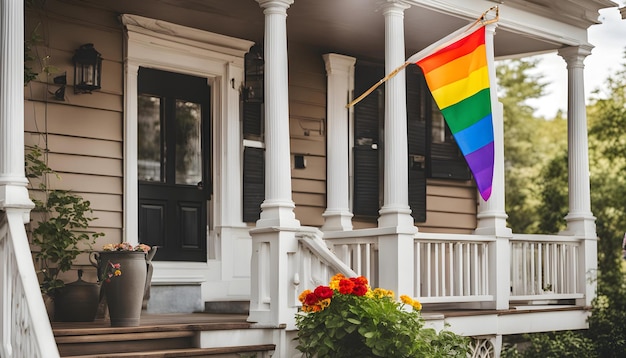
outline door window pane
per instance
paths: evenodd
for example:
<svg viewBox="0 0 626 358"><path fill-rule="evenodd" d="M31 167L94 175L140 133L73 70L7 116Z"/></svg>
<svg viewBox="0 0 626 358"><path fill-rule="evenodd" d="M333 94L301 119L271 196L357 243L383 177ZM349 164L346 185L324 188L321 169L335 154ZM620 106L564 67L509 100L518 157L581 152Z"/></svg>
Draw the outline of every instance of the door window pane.
<svg viewBox="0 0 626 358"><path fill-rule="evenodd" d="M138 179L144 181L156 181L161 182L164 180L162 167L161 136L161 101L159 97L144 95L138 95L138 143L137 147L138 163Z"/></svg>
<svg viewBox="0 0 626 358"><path fill-rule="evenodd" d="M181 100L176 100L176 171L175 180L176 184L196 185L202 181L201 132L201 108L200 104Z"/></svg>

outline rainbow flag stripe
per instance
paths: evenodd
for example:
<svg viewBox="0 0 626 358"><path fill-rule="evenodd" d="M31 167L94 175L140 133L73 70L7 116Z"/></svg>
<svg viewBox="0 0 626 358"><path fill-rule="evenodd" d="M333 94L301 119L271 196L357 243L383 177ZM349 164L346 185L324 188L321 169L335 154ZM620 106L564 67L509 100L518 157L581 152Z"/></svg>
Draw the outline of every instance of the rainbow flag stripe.
<svg viewBox="0 0 626 358"><path fill-rule="evenodd" d="M490 91L490 85L485 44L485 26L480 28L445 47L415 62L423 70L428 86L473 174L480 194L485 201L489 199L492 189L494 165L494 140Z"/></svg>

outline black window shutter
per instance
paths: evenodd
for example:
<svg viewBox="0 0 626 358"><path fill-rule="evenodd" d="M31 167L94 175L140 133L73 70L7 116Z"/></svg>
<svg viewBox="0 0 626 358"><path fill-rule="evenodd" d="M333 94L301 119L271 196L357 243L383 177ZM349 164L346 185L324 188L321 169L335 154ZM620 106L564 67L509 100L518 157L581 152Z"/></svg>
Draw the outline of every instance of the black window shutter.
<svg viewBox="0 0 626 358"><path fill-rule="evenodd" d="M424 102L426 88L421 72L417 66L408 66L406 70L407 96L407 118L409 166L408 173L408 199L412 214L415 222L426 222L426 170L425 166L426 150L426 126Z"/></svg>
<svg viewBox="0 0 626 358"><path fill-rule="evenodd" d="M265 190L264 149L252 147L244 147L243 180L243 222L254 222L259 219L261 210L260 206L265 198Z"/></svg>
<svg viewBox="0 0 626 358"><path fill-rule="evenodd" d="M243 115L242 128L245 139L256 140L263 140L263 133L262 129L263 123L262 119L263 103L243 101Z"/></svg>
<svg viewBox="0 0 626 358"><path fill-rule="evenodd" d="M380 206L380 185L382 181L380 177L381 160L380 156L382 147L380 138L383 103L382 98L384 94L382 85L377 90L373 92L356 105L354 111L354 145L353 154L354 176L353 215L365 218L377 219ZM382 66L363 64L357 64L355 71L355 95L362 94L385 75Z"/></svg>

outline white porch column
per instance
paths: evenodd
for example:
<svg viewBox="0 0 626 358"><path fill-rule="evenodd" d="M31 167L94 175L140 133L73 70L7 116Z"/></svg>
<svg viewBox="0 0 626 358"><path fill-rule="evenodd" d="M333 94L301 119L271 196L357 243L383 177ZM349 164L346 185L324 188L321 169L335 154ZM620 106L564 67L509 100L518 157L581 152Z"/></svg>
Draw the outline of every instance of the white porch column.
<svg viewBox="0 0 626 358"><path fill-rule="evenodd" d="M24 79L23 75L24 67L24 12L23 1L3 1L0 10L0 101L0 210L18 210L22 212L24 223L29 222L29 212L34 206L29 197L27 188L28 182L25 176L24 161Z"/></svg>
<svg viewBox="0 0 626 358"><path fill-rule="evenodd" d="M584 60L591 52L591 46L580 46L578 47L571 47L559 50L558 54L566 60L568 72L568 138L569 212L565 218L567 222L567 233L596 239L595 219L591 211L588 153L587 123L584 90Z"/></svg>
<svg viewBox="0 0 626 358"><path fill-rule="evenodd" d="M378 228L389 228L389 234L379 236L379 262L384 264L379 265L379 286L395 291L397 295L413 293L414 261L413 255L414 235L417 232L408 202L408 157L405 71L401 71L386 83L385 94L384 149L384 203L379 213ZM410 7L407 3L397 0L387 0L382 7L382 12L385 18L385 69L388 74L406 61L404 42L404 10Z"/></svg>
<svg viewBox="0 0 626 358"><path fill-rule="evenodd" d="M349 110L345 107L354 88L354 72L355 58L337 54L324 54L323 58L325 62L327 75L327 195L327 207L323 215L325 219L322 231L347 231L353 228L351 220L353 216L350 210L349 199L350 188L349 183L349 141Z"/></svg>
<svg viewBox="0 0 626 358"><path fill-rule="evenodd" d="M512 233L511 229L506 227L506 220L508 216L505 210L505 184L503 118L503 105L498 101L496 83L496 75L493 54L493 40L497 23L486 25L486 34L485 43L488 60L488 68L490 79L490 93L491 101L494 105L492 109L492 115L494 134L494 171L491 196L488 201L485 201L478 195L479 204L477 218L477 226L475 234L503 236L510 237Z"/></svg>
<svg viewBox="0 0 626 358"><path fill-rule="evenodd" d="M397 75L386 82L385 95L384 146L384 203L379 213L380 215L378 222L378 227L395 227L414 228L414 223L408 203L408 155L407 132L406 91L405 72L400 71ZM404 41L404 10L411 6L400 0L387 0L382 7L382 11L385 18L385 72L389 73L404 63L406 59Z"/></svg>
<svg viewBox="0 0 626 358"><path fill-rule="evenodd" d="M579 285L585 288L585 298L577 300L577 304L584 305L591 305L592 301L595 296L596 286L595 280L589 280L588 273L597 270L597 239L595 219L591 211L590 186L589 175L587 123L584 90L584 60L591 52L592 46L581 46L561 49L558 53L567 62L568 76L568 166L569 213L565 216L567 227L563 234L583 237L582 248L580 252L579 259L585 270L580 274Z"/></svg>
<svg viewBox="0 0 626 358"><path fill-rule="evenodd" d="M300 229L299 221L295 219L294 209L295 205L291 198L290 154L289 135L288 70L286 22L286 11L294 0L257 0L264 10L265 18L264 54L265 59L265 184L266 195L262 206L261 218L257 221L257 228L250 231L252 240L251 281L251 296L249 321L265 325L276 326L286 324L289 330L295 326L295 314L297 310L295 288L293 282L297 280L290 264L299 244L294 234Z"/></svg>
<svg viewBox="0 0 626 358"><path fill-rule="evenodd" d="M282 226L292 227L300 225L296 219L293 210L295 206L292 200L289 131L288 75L287 41L286 26L286 10L292 4L294 0L257 0L264 10L265 18L264 48L265 68L264 86L265 110L265 200L261 206L262 210L260 218L257 222L257 227Z"/></svg>

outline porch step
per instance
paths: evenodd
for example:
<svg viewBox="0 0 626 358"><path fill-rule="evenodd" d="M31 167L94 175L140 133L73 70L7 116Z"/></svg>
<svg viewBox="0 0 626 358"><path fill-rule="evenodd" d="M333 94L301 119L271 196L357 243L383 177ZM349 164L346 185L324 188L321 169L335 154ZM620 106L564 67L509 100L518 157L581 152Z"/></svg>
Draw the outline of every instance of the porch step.
<svg viewBox="0 0 626 358"><path fill-rule="evenodd" d="M250 357L257 357L257 354L276 350L274 344L267 344L265 345L253 345L229 347L211 348L199 348L177 349L154 351L127 353L94 354L90 355L70 356L72 358L117 358L121 357L136 358L160 358L183 357L194 357L199 358L203 357L218 358L239 358L247 356L248 353Z"/></svg>
<svg viewBox="0 0 626 358"><path fill-rule="evenodd" d="M251 324L245 321L246 316L233 315L184 314L182 315L160 315L142 316L140 327L111 327L108 321L102 320L86 323L52 322L53 331L61 357L83 358L110 357L143 357L147 358L168 357L242 357L247 355L261 357L268 356L262 353L275 350L275 346L269 342L245 340L246 332L252 332ZM231 331L243 334L243 339L236 341L213 340L212 348L198 348L201 336L213 332L219 336Z"/></svg>

